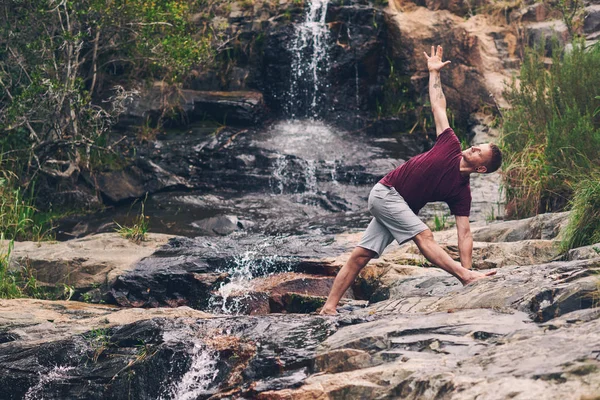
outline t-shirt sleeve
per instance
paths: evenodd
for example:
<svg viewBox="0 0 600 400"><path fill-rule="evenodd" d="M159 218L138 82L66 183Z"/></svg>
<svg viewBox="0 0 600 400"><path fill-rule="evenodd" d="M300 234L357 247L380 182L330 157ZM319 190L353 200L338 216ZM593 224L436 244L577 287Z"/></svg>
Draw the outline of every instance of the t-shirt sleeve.
<svg viewBox="0 0 600 400"><path fill-rule="evenodd" d="M472 199L471 196L470 185L465 185L461 191L454 197L452 199L447 201L449 207L452 215L459 216L470 216L471 203Z"/></svg>

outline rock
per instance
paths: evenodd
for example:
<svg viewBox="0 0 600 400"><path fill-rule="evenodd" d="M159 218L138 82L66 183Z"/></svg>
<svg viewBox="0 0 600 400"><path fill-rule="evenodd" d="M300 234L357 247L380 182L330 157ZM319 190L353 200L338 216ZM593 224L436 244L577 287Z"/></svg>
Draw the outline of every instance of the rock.
<svg viewBox="0 0 600 400"><path fill-rule="evenodd" d="M510 13L510 19L513 23L516 22L544 22L549 15L550 11L548 5L544 3L535 3L519 9L515 10Z"/></svg>
<svg viewBox="0 0 600 400"><path fill-rule="evenodd" d="M424 2L426 7L431 10L435 11L440 10L447 10L455 14L466 17L469 15L475 14L477 9L485 5L487 1L483 0L480 0L472 2L463 0L426 0L424 1L415 1L416 4L420 5Z"/></svg>
<svg viewBox="0 0 600 400"><path fill-rule="evenodd" d="M105 233L64 242L15 242L11 257L11 268L15 269L27 266L40 284L60 288L64 285L73 287L77 295L95 288L101 289L103 293L114 283L118 276L133 268L137 262L150 255L158 248L166 243L171 235L149 233L146 241L135 243L121 237L116 233ZM4 248L5 243L0 246Z"/></svg>
<svg viewBox="0 0 600 400"><path fill-rule="evenodd" d="M553 213L541 214L534 217L515 221L497 222L492 223L480 228L473 229L473 237L475 241L488 242L512 242L524 240L538 239L545 240L556 239L559 235L560 231L565 228L568 221L569 212L564 212L560 213Z"/></svg>
<svg viewBox="0 0 600 400"><path fill-rule="evenodd" d="M569 42L569 33L565 24L560 19L540 22L530 23L524 25L527 42L530 47L538 47L543 43L545 43L545 48L547 53L550 54L552 50L552 39L556 39L561 47L563 47Z"/></svg>
<svg viewBox="0 0 600 400"><path fill-rule="evenodd" d="M575 260L579 260L592 259L600 257L600 243L592 245L585 246L569 250L564 256L564 259L570 261Z"/></svg>
<svg viewBox="0 0 600 400"><path fill-rule="evenodd" d="M585 14L586 14L583 25L583 29L586 34L592 33L600 30L600 4L596 4L594 5L590 5L585 8Z"/></svg>
<svg viewBox="0 0 600 400"><path fill-rule="evenodd" d="M129 199L133 199L142 197L148 193L152 193L169 188L186 188L191 185L184 179L164 169L150 160L141 158L137 158L134 165L130 165L121 170L100 172L88 177L88 181L95 187L109 200L113 203Z"/></svg>
<svg viewBox="0 0 600 400"><path fill-rule="evenodd" d="M392 11L386 15L390 38L392 58L403 61L402 72L410 76L410 82L416 93L426 96L428 88L428 75L425 60L422 56L424 51L429 51L432 43L441 44L445 50L444 55L446 59L452 60L452 65L443 77L444 90L449 106L453 111L456 121L467 121L470 115L483 104L490 102L489 91L486 87L480 70L474 66L482 65L478 39L472 35L462 26L463 19L444 11L436 12L419 7L405 11L394 10L392 6Z"/></svg>
<svg viewBox="0 0 600 400"><path fill-rule="evenodd" d="M461 309L488 308L507 310L512 308L531 313L532 319L539 322L547 321L573 311L593 307L593 294L597 289L597 284L592 277L598 268L599 259L591 260L564 262L555 262L531 266L505 267L499 270L497 275L474 283L462 288L456 280L447 276L440 276L436 278L424 277L412 277L398 282L389 288L389 300L373 305L374 312L406 312L415 313L433 311L449 311Z"/></svg>
<svg viewBox="0 0 600 400"><path fill-rule="evenodd" d="M296 271L301 272L322 273L330 270L328 263L318 259L331 254L341 253L346 249L337 243L327 243L326 238L308 236L286 237L272 239L263 235L245 234L233 234L223 237L189 239L185 238L174 238L151 257L144 258L134 268L119 276L110 289L115 302L123 306L132 307L182 306L187 305L201 309L208 307L214 291L218 291L214 300L221 305L221 300L243 288L245 292L252 289L252 280L278 272ZM264 301L270 297L261 294L237 312L251 312L255 308L267 313L269 309ZM317 292L307 292L324 296L331 283L331 278L314 277L314 282L328 282L316 285ZM303 284L300 278L294 282L282 283L284 290L298 290ZM262 290L281 294L276 289L257 286Z"/></svg>
<svg viewBox="0 0 600 400"><path fill-rule="evenodd" d="M597 335L591 336L600 323L598 319L575 328L583 337L576 336L572 347L561 331L545 331L529 323L524 313L504 314L489 310L471 310L451 313L430 314L427 322L420 316L395 316L343 328L325 340L319 349L317 360L335 360L338 353L361 358L357 368L343 371L336 370L308 377L300 388L263 393L261 399L304 399L326 397L431 399L444 397L462 399L471 399L478 395L493 399L527 398L533 393L539 398L557 399L590 396L599 388L597 363L588 345L588 340L599 344ZM561 351L563 344L574 351Z"/></svg>
<svg viewBox="0 0 600 400"><path fill-rule="evenodd" d="M60 340L89 331L97 329L105 329L154 318L211 318L210 314L187 307L169 308L158 308L146 310L137 308L123 309L111 305L91 304L74 301L54 301L30 299L13 299L9 300L0 300L0 305L3 311L0 317L0 330L19 341L41 343Z"/></svg>
<svg viewBox="0 0 600 400"><path fill-rule="evenodd" d="M29 396L48 399L73 398L84 390L88 399L125 398L141 399L155 397L182 398L192 395L196 398L231 391L239 397L256 398L257 390L271 390L300 383L306 376L317 345L337 329L333 321L318 317L291 318L287 317L231 317L224 319L191 318L187 316L179 318L168 318L173 311L165 310L165 317L58 337L49 335L42 344L20 339L0 346L0 386L14 388L0 395L3 399L19 399ZM19 373L6 373L18 366ZM253 381L254 385L244 385L243 381ZM150 310L139 310L143 313L152 314ZM127 388L137 388L133 394ZM188 385L190 378L195 385ZM271 329L276 324L277 332Z"/></svg>
<svg viewBox="0 0 600 400"><path fill-rule="evenodd" d="M180 90L175 93L163 93L161 86L154 86L143 93L131 103L122 118L121 124L130 124L143 125L147 119L154 119L161 114L165 103L165 96L169 105L180 107L191 122L208 118L212 119L220 123L237 126L254 126L264 118L265 108L262 93L255 91L232 91L228 92L216 91L199 91L186 89Z"/></svg>
<svg viewBox="0 0 600 400"><path fill-rule="evenodd" d="M235 216L223 215L221 216L211 217L192 223L192 226L200 230L204 235L226 235L244 228L244 224Z"/></svg>
<svg viewBox="0 0 600 400"><path fill-rule="evenodd" d="M305 273L284 272L267 276L239 281L234 279L229 283L220 287L217 291L218 295L213 299L213 303L218 305L220 309L229 313L246 314L252 315L287 312L292 313L310 313L315 311L323 305L333 283L334 277L313 276ZM343 299L354 299L353 292L351 288L344 294Z"/></svg>

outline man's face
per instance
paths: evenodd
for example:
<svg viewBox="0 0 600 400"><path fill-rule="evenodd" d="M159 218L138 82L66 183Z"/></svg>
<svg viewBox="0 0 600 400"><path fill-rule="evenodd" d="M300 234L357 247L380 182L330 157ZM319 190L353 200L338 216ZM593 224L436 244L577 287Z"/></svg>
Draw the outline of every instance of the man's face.
<svg viewBox="0 0 600 400"><path fill-rule="evenodd" d="M477 169L481 167L486 168L485 165L490 161L492 156L492 152L491 148L489 144L483 144L481 145L473 146L467 149L462 152L463 158L468 165L473 167ZM482 171L478 169L477 172L485 172L485 170Z"/></svg>

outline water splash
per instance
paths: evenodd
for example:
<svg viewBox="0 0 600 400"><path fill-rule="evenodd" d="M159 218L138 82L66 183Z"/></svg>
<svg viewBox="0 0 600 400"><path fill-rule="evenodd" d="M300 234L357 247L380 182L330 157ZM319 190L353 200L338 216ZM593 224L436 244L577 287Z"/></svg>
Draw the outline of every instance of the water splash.
<svg viewBox="0 0 600 400"><path fill-rule="evenodd" d="M215 380L219 372L217 367L218 355L214 350L210 350L202 343L194 341L193 346L189 351L191 358L190 368L182 377L180 381L170 385L168 391L167 398L177 400L196 400L201 394L206 394L211 385ZM166 398L162 395L161 399Z"/></svg>
<svg viewBox="0 0 600 400"><path fill-rule="evenodd" d="M40 374L40 379L37 384L29 388L24 397L24 400L40 400L44 399L43 393L43 389L53 382L61 381L69 378L68 372L76 368L75 367L61 366L55 366L52 370L48 371L45 375Z"/></svg>
<svg viewBox="0 0 600 400"><path fill-rule="evenodd" d="M262 251L248 251L235 257L226 271L230 277L229 281L219 287L209 302L209 308L226 314L239 314L245 312L247 301L251 299L254 294L252 290L252 280L258 277L269 276L281 271L290 270L291 267L281 267L285 263L283 257L275 255L268 256Z"/></svg>
<svg viewBox="0 0 600 400"><path fill-rule="evenodd" d="M315 118L322 109L324 90L328 85L326 78L329 70L329 64L327 48L327 44L329 37L329 29L325 21L329 0L308 0L308 9L304 22L296 26L296 35L292 43L290 50L293 55L291 70L290 100L287 105L287 112L294 119L300 116L307 116ZM299 114L305 110L304 115ZM320 109L316 109L318 104Z"/></svg>

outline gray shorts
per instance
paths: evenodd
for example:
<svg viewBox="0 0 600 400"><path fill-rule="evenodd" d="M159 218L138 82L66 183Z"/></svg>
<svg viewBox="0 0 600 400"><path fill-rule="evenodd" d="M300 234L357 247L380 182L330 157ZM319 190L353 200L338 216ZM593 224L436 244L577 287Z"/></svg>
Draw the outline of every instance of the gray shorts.
<svg viewBox="0 0 600 400"><path fill-rule="evenodd" d="M358 246L376 252L378 258L384 250L394 239L401 244L411 239L428 228L413 212L403 198L394 188L390 188L378 182L371 191L368 200L368 208L373 217Z"/></svg>

